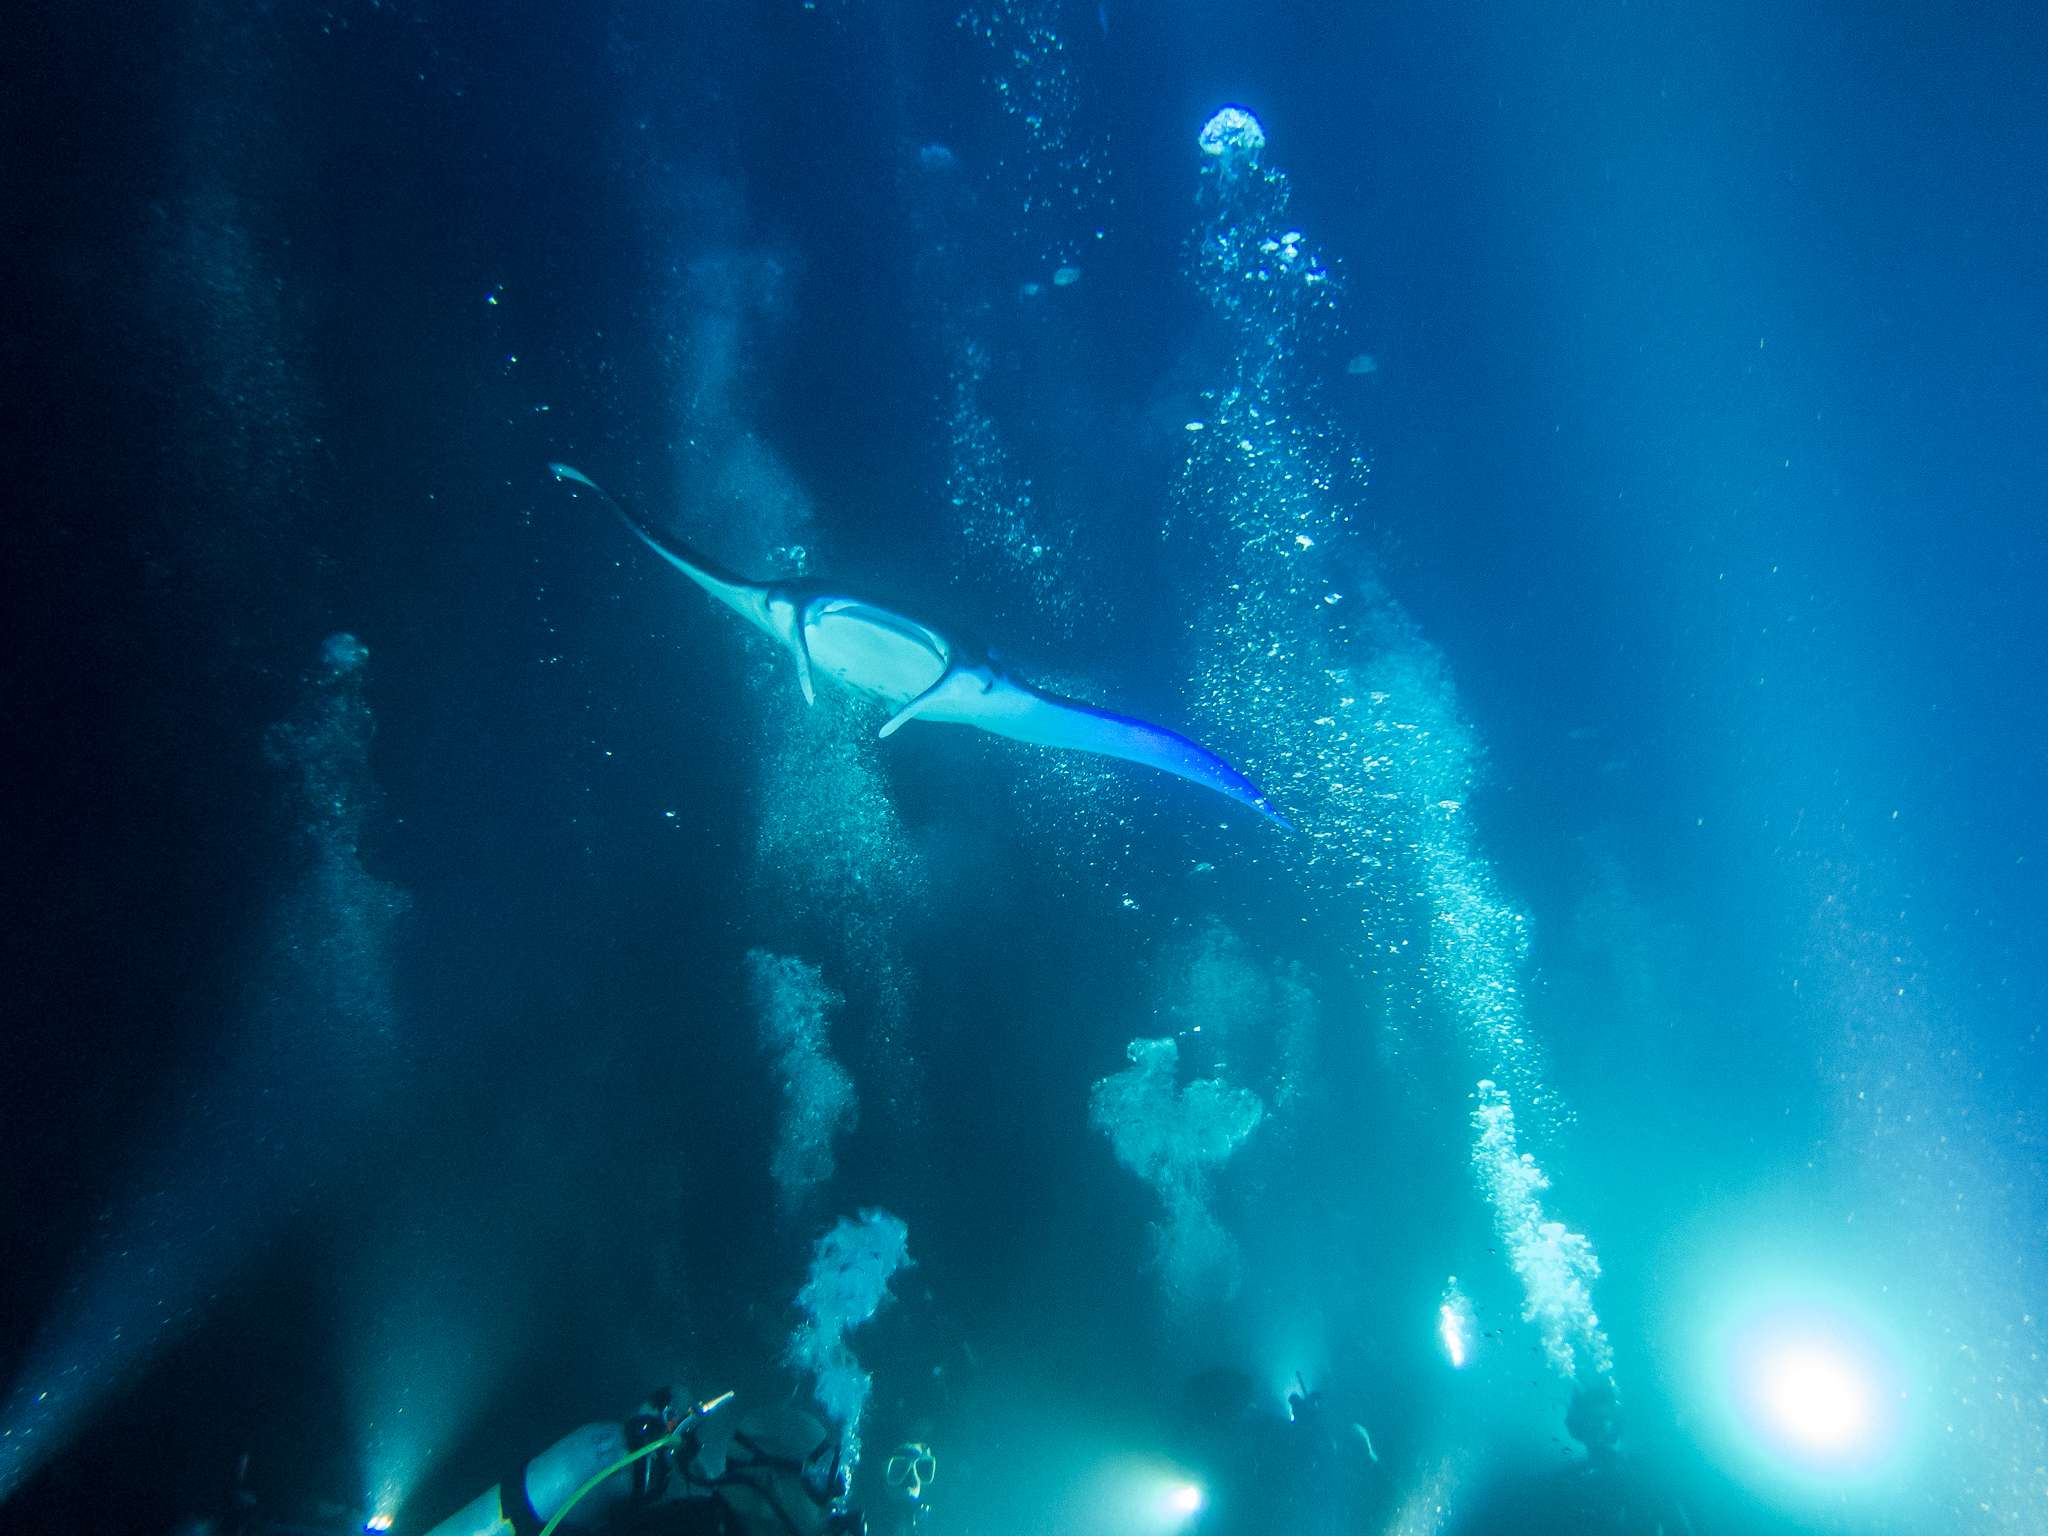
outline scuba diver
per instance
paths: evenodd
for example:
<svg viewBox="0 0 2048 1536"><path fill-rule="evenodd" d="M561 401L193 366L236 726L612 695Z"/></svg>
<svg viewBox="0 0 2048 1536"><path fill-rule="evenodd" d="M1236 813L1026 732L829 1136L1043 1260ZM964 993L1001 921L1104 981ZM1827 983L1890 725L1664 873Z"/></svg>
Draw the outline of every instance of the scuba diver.
<svg viewBox="0 0 2048 1536"><path fill-rule="evenodd" d="M536 1456L429 1532L429 1536L649 1536L841 1536L866 1529L860 1513L844 1508L847 1478L841 1463L841 1439L791 1404L749 1410L726 1439L703 1434L709 1417L731 1400L731 1392L698 1405L665 1387L623 1423L587 1423Z"/></svg>
<svg viewBox="0 0 2048 1536"><path fill-rule="evenodd" d="M1611 1469L1621 1456L1618 1391L1611 1376L1602 1375L1577 1389L1569 1403L1564 1422L1566 1430L1587 1450L1589 1466L1597 1470Z"/></svg>

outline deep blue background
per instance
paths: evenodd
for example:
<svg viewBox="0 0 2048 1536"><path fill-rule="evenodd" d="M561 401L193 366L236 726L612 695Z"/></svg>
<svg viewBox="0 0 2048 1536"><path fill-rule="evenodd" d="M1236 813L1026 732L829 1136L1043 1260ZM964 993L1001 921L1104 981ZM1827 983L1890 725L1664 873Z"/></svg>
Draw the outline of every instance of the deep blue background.
<svg viewBox="0 0 2048 1536"><path fill-rule="evenodd" d="M260 973L265 917L301 868L288 784L261 749L333 629L370 644L376 791L362 858L415 903L393 943L403 1031L365 1070L383 1085L305 1139L259 1225L222 1249L209 1303L0 1514L9 1528L158 1527L204 1507L250 1448L282 1497L357 1489L342 1258L403 1198L432 1213L503 1202L475 1304L519 1320L509 1361L419 1501L451 1509L511 1455L639 1390L653 1331L710 1375L763 1383L808 1236L776 1227L763 1171L737 1154L774 1107L743 1020L741 954L760 939L727 898L745 878L753 751L727 619L679 595L543 474L566 457L648 505L674 495L673 263L714 244L775 253L791 271L786 321L759 349L751 417L818 506L817 550L838 572L942 591L952 577L938 290L1008 294L1027 272L981 182L1015 136L990 103L983 52L945 8L196 5L180 19L28 3L8 14L0 182L10 484L4 617L6 1041L0 1229L11 1232L0 1353L14 1370L187 1102L217 1094ZM1056 8L1113 169L1108 233L1058 338L988 322L1015 368L990 387L1027 460L1093 485L1088 631L1004 636L1023 657L1116 678L1139 705L1172 707L1177 651L1153 553L1177 451L1147 426L1200 366L1202 303L1184 274L1201 121L1226 101L1259 114L1301 226L1341 268L1348 335L1378 368L1326 382L1331 407L1372 463L1361 531L1389 589L1445 655L1489 757L1478 843L1535 926L1531 1009L1580 1121L1546 1159L1574 1223L1599 1243L1638 1432L1727 1529L1774 1523L1699 1452L1653 1318L1668 1255L1723 1194L1831 1231L1866 1192L1907 1209L1874 1247L1940 1299L2042 1239L2043 498L2048 478L2048 223L2039 170L2048 103L2048 27L2033 7L1199 5ZM1067 896L1090 879L998 817L987 850L960 850L1004 753L948 740L887 768L901 816L941 865L941 902L909 925L928 1055L917 1125L872 1106L837 1203L905 1206L921 1268L891 1347L922 1363L993 1335L1088 1376L1082 1396L1141 1425L1192 1366L1141 1273L1149 1199L1084 1124L1085 1085L1115 1067L1173 953L1172 904L1112 938ZM1359 1270L1348 1358L1386 1412L1451 1413L1391 1318L1442 1278L1425 1211L1485 1246L1456 1113L1381 1123L1325 1171L1359 1220L1396 1231ZM919 267L913 177L923 143L950 143L963 163L959 270ZM1137 849L1100 878L1165 884L1194 802L1174 790L1135 817ZM2038 1406L1978 1451L2019 1478L2000 1508L2039 1519ZM1286 896L1254 882L1219 903L1256 943L1293 920ZM1909 1521L1931 1529L1974 1474L1935 1457ZM2040 1283L2024 1272L1954 1326L2039 1315ZM1876 1153L1864 1092L1939 1126ZM1959 1215L1886 1171L1919 1162L1966 1193ZM1597 914L1614 891L1636 915L1631 950ZM1615 980L1622 951L1647 956L1650 998ZM988 905L956 943L962 890Z"/></svg>

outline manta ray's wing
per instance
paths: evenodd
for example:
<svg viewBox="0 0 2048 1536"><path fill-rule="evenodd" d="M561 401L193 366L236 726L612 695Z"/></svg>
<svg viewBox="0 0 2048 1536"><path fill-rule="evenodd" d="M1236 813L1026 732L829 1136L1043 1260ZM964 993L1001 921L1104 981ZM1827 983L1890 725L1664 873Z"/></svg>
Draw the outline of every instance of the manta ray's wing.
<svg viewBox="0 0 2048 1536"><path fill-rule="evenodd" d="M746 581L656 527L637 518L587 476L564 463L551 463L548 468L559 478L571 479L597 493L637 538L707 592L777 638L785 638L769 614L770 585Z"/></svg>
<svg viewBox="0 0 2048 1536"><path fill-rule="evenodd" d="M897 710L879 733L886 738L911 719L964 724L1023 741L1115 757L1156 767L1224 793L1286 827L1290 825L1266 801L1256 786L1216 754L1169 730L1042 692L965 652L937 630L902 615L849 597L818 597L804 608L803 631L813 666Z"/></svg>
<svg viewBox="0 0 2048 1536"><path fill-rule="evenodd" d="M1293 826L1272 807L1255 784L1218 755L1170 730L1040 691L992 667L954 669L924 697L905 709L883 729L892 730L909 718L973 725L998 735L1042 745L1094 753L1148 765L1218 791L1291 831Z"/></svg>
<svg viewBox="0 0 2048 1536"><path fill-rule="evenodd" d="M636 517L588 477L565 463L550 463L549 468L559 479L571 479L596 493L638 539L700 587L789 648L796 659L800 682L807 702L814 697L809 661L797 626L797 604L776 584L751 582L732 573L662 530Z"/></svg>

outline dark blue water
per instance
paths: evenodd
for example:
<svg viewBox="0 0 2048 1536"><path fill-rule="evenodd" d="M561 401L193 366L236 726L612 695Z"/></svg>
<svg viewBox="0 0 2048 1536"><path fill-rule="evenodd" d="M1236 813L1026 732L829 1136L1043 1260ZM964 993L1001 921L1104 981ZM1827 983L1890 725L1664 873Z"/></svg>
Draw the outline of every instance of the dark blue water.
<svg viewBox="0 0 2048 1536"><path fill-rule="evenodd" d="M811 1402L788 1352L815 1243L843 1215L900 1217L914 1264L846 1341L871 1377L854 1492L878 1532L2013 1530L2048 1511L2041 1021L2048 304L2041 278L2048 27L2031 9L1246 7L1117 5L247 6L200 1L154 15L31 3L5 19L5 416L12 439L4 678L8 750L0 1524L19 1531L266 1521L423 1531L576 1423L626 1414L652 1384ZM1251 774L1297 830L1161 772L922 721L877 742L886 711L829 685L805 708L790 657L662 564L554 461L741 573L836 580L990 646L1018 677L1186 733ZM901 1443L930 1445L939 1475L916 1505L882 1473Z"/></svg>

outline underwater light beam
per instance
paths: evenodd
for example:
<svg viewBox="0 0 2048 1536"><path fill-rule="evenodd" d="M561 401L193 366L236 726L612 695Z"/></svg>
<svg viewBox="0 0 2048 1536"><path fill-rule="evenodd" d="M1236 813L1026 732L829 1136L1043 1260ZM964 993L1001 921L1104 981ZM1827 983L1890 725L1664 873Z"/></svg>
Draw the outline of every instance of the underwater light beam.
<svg viewBox="0 0 2048 1536"><path fill-rule="evenodd" d="M1206 1490L1187 1468L1149 1455L1122 1456L1099 1466L1089 1486L1075 1490L1078 1500L1059 1525L1060 1530L1108 1536L1172 1536L1194 1529L1210 1501Z"/></svg>
<svg viewBox="0 0 2048 1536"><path fill-rule="evenodd" d="M1463 1315L1449 1301L1440 1306L1439 1333L1446 1354L1454 1369L1462 1369L1468 1358Z"/></svg>
<svg viewBox="0 0 2048 1536"><path fill-rule="evenodd" d="M1899 1432L1903 1394L1894 1364L1871 1331L1846 1316L1820 1307L1803 1305L1756 1312L1732 1331L1724 1364L1727 1385L1738 1417L1753 1443L1780 1467L1830 1481L1871 1471L1889 1455Z"/></svg>
<svg viewBox="0 0 2048 1536"><path fill-rule="evenodd" d="M71 1286L43 1318L0 1414L0 1503L71 1441L109 1398L200 1321L216 1294L289 1214L296 1197L341 1161L386 1066L396 1012L391 996L390 934L411 897L368 873L357 851L365 809L376 797L366 760L375 725L364 692L368 648L349 633L327 637L307 673L298 709L268 732L265 754L294 781L291 808L300 822L301 868L270 916L269 955L257 971L265 1001L240 1027L237 1049L218 1078L167 1110L88 1253L81 1254Z"/></svg>

